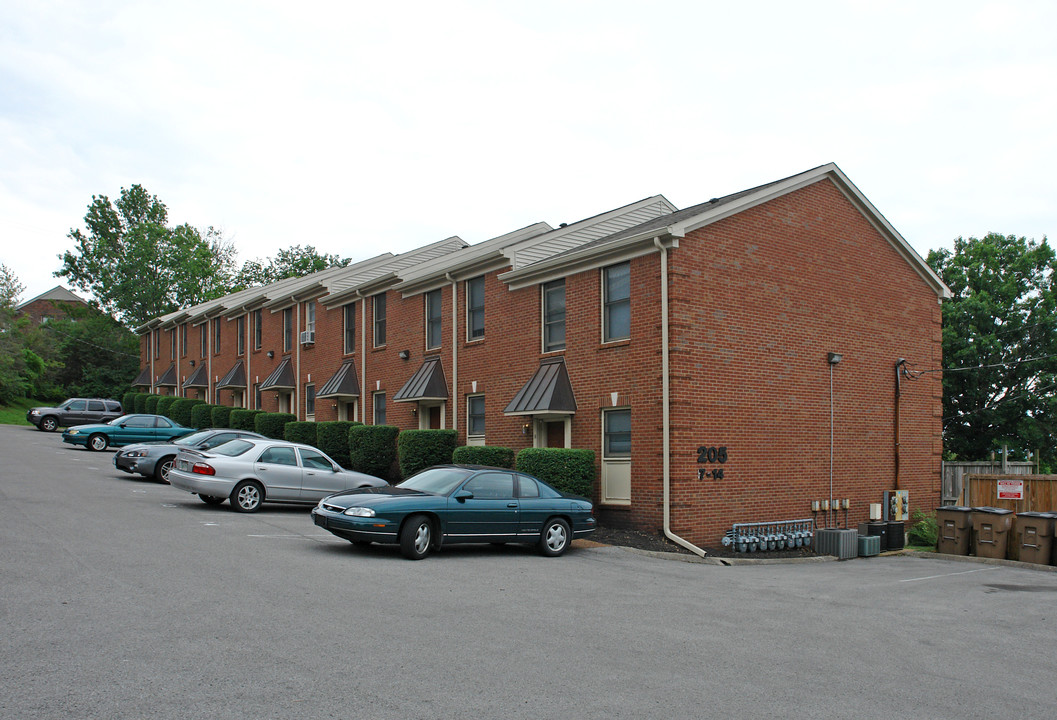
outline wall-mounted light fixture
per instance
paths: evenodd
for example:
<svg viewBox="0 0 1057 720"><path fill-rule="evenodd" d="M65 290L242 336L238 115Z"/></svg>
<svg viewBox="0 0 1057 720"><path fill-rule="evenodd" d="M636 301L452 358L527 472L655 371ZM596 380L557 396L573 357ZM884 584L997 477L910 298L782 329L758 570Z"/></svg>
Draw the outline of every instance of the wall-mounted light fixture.
<svg viewBox="0 0 1057 720"><path fill-rule="evenodd" d="M412 417L413 416L417 416L418 412L418 410L416 407L412 407L411 410Z"/></svg>
<svg viewBox="0 0 1057 720"><path fill-rule="evenodd" d="M531 422L527 422L523 424L522 428L523 434L528 435L531 428Z"/></svg>
<svg viewBox="0 0 1057 720"><path fill-rule="evenodd" d="M189 361L189 363L191 367L195 367L196 361L192 359L192 360Z"/></svg>
<svg viewBox="0 0 1057 720"><path fill-rule="evenodd" d="M829 352L827 356L827 362L831 365L836 365L842 361L842 355L838 353L833 352Z"/></svg>
<svg viewBox="0 0 1057 720"><path fill-rule="evenodd" d="M267 351L266 355L269 359L274 357L275 354L273 350L268 350L270 351Z"/></svg>
<svg viewBox="0 0 1057 720"><path fill-rule="evenodd" d="M398 356L400 359L405 360L409 359L410 355L409 350L403 350L399 351Z"/></svg>

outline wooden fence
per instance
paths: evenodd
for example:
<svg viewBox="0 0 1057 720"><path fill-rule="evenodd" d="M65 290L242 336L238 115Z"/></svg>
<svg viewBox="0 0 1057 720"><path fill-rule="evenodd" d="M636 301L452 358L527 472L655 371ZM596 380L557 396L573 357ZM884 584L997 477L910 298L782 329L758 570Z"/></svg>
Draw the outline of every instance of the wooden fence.
<svg viewBox="0 0 1057 720"><path fill-rule="evenodd" d="M1030 475L1035 471L1035 463L1027 462L996 461L964 462L944 462L942 466L941 491L941 505L959 505L966 506L987 504L977 502L971 498L971 493L967 494L967 488L966 479L968 475L993 475L997 474Z"/></svg>
<svg viewBox="0 0 1057 720"><path fill-rule="evenodd" d="M1057 475L993 474L970 474L967 479L965 505L973 507L987 506L1012 510L1018 513L1029 511L1046 512L1057 511ZM998 499L998 480L1023 481L1023 500Z"/></svg>

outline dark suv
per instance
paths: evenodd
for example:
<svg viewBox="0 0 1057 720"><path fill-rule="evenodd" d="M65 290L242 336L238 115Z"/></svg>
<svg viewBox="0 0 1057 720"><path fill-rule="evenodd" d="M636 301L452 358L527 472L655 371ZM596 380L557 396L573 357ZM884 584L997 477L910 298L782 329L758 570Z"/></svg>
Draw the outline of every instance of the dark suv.
<svg viewBox="0 0 1057 720"><path fill-rule="evenodd" d="M104 423L123 415L121 404L114 400L71 398L56 407L35 407L27 411L27 420L43 431L53 432L59 427L66 427L94 423Z"/></svg>

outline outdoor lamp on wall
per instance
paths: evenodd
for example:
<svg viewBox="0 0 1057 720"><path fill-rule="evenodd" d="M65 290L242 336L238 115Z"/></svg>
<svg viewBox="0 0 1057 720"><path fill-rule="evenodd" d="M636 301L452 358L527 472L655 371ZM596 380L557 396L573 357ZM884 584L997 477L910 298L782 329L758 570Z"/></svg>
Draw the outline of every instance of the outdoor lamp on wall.
<svg viewBox="0 0 1057 720"><path fill-rule="evenodd" d="M196 363L196 361L192 359L192 360L189 361L189 363L191 367L195 367Z"/></svg>
<svg viewBox="0 0 1057 720"><path fill-rule="evenodd" d="M269 359L274 358L274 351L272 350L268 350L270 351L267 351L266 355Z"/></svg>
<svg viewBox="0 0 1057 720"><path fill-rule="evenodd" d="M842 361L842 355L838 353L833 352L829 352L827 356L827 360L830 365L836 365Z"/></svg>
<svg viewBox="0 0 1057 720"><path fill-rule="evenodd" d="M410 354L409 350L403 350L399 351L398 356L400 359L405 360L409 359Z"/></svg>

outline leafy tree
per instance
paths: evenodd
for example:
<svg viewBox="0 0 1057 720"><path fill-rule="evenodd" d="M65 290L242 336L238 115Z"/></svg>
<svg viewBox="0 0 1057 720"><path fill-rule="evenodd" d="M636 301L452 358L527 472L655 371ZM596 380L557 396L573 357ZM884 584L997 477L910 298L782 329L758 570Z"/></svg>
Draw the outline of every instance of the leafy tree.
<svg viewBox="0 0 1057 720"><path fill-rule="evenodd" d="M68 396L121 398L139 369L139 342L137 336L113 318L92 307L72 306L67 309L67 316L41 325L39 331L52 348L45 350L51 369L46 375L46 387L60 387L59 395ZM52 389L47 395L56 394Z"/></svg>
<svg viewBox="0 0 1057 720"><path fill-rule="evenodd" d="M953 250L930 251L928 261L954 293L944 306L943 350L945 371L943 380L944 432L946 449L960 459L982 459L1004 442L1023 455L1038 449L1052 459L1057 430L1057 298L1055 253L1044 237L1042 242L992 233L980 238L956 239Z"/></svg>
<svg viewBox="0 0 1057 720"><path fill-rule="evenodd" d="M72 229L68 235L76 247L60 256L64 265L54 275L66 278L75 286L91 294L102 309L134 328L152 318L223 295L229 291L234 265L234 249L212 226L203 233L187 224L169 227L167 207L139 184L121 189L120 198L113 204L107 196L93 196L84 219L86 230Z"/></svg>
<svg viewBox="0 0 1057 720"><path fill-rule="evenodd" d="M26 369L26 358L23 352L21 341L16 330L16 309L20 295L24 291L24 287L14 272L4 264L0 264L0 404L8 404L17 399L25 396L27 390L24 376Z"/></svg>
<svg viewBox="0 0 1057 720"><path fill-rule="evenodd" d="M335 254L321 254L311 245L303 246L297 245L279 251L274 259L269 258L246 261L235 278L233 285L237 289L268 284L286 278L303 276L332 267L346 267L351 263L351 258L342 258Z"/></svg>

